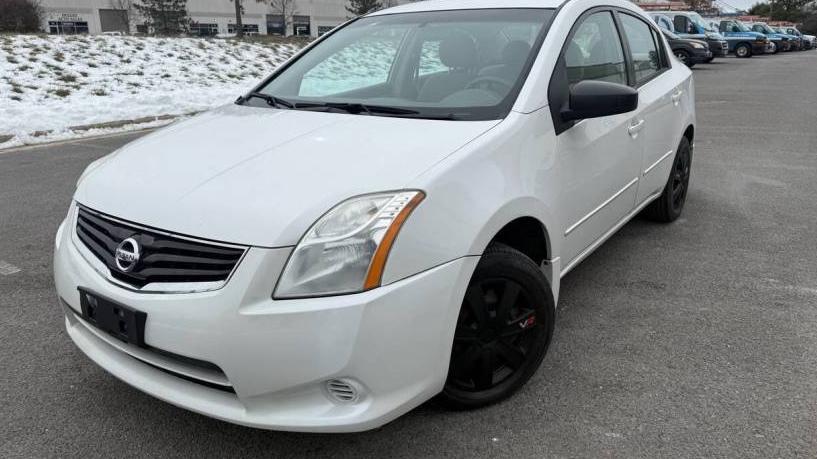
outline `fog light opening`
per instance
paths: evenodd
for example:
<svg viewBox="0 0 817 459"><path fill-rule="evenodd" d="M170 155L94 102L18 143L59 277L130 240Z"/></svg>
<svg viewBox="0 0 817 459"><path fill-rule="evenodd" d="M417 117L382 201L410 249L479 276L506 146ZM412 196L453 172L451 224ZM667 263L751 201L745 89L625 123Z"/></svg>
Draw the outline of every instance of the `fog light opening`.
<svg viewBox="0 0 817 459"><path fill-rule="evenodd" d="M336 403L345 404L350 404L357 403L362 397L362 393L361 386L356 382L352 380L343 378L345 379L333 379L325 382L325 389L330 399Z"/></svg>

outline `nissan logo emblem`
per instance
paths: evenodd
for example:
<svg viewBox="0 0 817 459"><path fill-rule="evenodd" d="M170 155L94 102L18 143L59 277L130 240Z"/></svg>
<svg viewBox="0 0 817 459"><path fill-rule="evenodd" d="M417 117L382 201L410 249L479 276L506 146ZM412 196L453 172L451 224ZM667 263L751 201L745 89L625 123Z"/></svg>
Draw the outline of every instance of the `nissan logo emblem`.
<svg viewBox="0 0 817 459"><path fill-rule="evenodd" d="M128 272L132 270L138 262L140 258L140 248L138 242L132 238L127 238L118 245L115 251L115 262L118 269L123 272Z"/></svg>

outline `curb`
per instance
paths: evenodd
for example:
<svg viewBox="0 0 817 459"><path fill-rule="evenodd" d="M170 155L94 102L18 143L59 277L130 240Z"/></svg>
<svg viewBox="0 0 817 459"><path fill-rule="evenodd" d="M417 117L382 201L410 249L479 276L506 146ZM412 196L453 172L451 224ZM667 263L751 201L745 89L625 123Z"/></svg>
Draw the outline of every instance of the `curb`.
<svg viewBox="0 0 817 459"><path fill-rule="evenodd" d="M67 131L80 132L86 132L94 129L117 128L133 125L135 130L139 130L138 125L158 121L171 120L182 117L192 116L202 112L199 111L173 115L169 114L154 116L149 116L132 119L71 126L66 129ZM13 139L16 136L7 134L0 134L0 150L4 149L3 144ZM41 130L30 133L34 137L41 137L54 132L53 130ZM55 140L56 143L64 140ZM43 145L49 142L46 143L36 145Z"/></svg>

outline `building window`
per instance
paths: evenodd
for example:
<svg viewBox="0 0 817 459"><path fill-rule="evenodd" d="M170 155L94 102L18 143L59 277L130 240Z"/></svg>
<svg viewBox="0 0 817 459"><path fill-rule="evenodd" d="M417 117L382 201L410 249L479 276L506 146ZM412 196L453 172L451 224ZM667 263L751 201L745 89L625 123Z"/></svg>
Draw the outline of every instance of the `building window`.
<svg viewBox="0 0 817 459"><path fill-rule="evenodd" d="M136 27L136 32L139 34L147 34L148 32L148 28L147 24L137 24Z"/></svg>
<svg viewBox="0 0 817 459"><path fill-rule="evenodd" d="M318 26L317 32L319 37L331 31L336 27L334 26Z"/></svg>
<svg viewBox="0 0 817 459"><path fill-rule="evenodd" d="M295 15L297 16L293 16L293 27L294 35L299 36L310 36L311 34L310 16L299 16Z"/></svg>
<svg viewBox="0 0 817 459"><path fill-rule="evenodd" d="M49 29L49 34L87 34L89 31L87 22L77 21L48 21Z"/></svg>
<svg viewBox="0 0 817 459"><path fill-rule="evenodd" d="M242 24L242 28L245 35L259 35L259 24ZM235 24L228 24L228 33L232 34L236 32L236 28Z"/></svg>
<svg viewBox="0 0 817 459"><path fill-rule="evenodd" d="M196 36L204 37L209 36L214 36L218 34L218 24L214 23L201 23L195 22L190 25L190 34Z"/></svg>
<svg viewBox="0 0 817 459"><path fill-rule="evenodd" d="M128 33L129 29L128 10L112 9L99 9L100 23L102 32L107 32L118 31Z"/></svg>
<svg viewBox="0 0 817 459"><path fill-rule="evenodd" d="M286 24L282 15L266 15L267 35L286 35Z"/></svg>

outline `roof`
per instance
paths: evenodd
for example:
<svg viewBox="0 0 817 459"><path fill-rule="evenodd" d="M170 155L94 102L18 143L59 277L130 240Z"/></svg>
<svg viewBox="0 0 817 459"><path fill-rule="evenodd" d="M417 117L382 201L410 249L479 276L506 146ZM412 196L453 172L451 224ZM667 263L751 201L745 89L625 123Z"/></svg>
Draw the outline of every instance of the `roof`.
<svg viewBox="0 0 817 459"><path fill-rule="evenodd" d="M375 12L370 15L378 15L413 12L448 10L475 9L508 8L556 8L560 6L564 0L427 0L425 1L413 2Z"/></svg>

